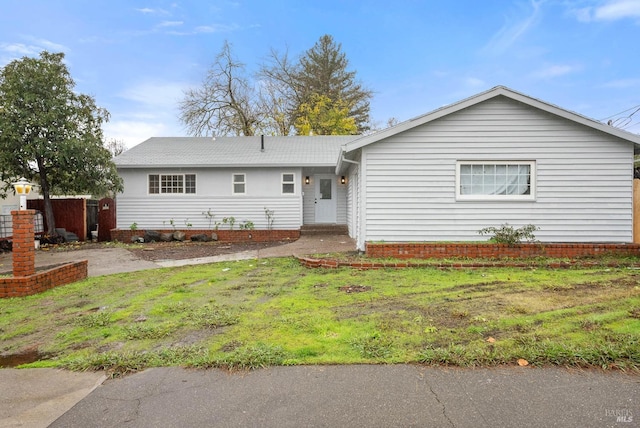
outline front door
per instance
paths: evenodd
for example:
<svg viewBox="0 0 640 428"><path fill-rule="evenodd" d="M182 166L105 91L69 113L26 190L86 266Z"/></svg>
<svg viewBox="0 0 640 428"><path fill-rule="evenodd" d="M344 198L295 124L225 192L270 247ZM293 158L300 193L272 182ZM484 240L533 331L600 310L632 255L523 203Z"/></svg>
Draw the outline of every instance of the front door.
<svg viewBox="0 0 640 428"><path fill-rule="evenodd" d="M337 207L336 202L336 177L332 175L315 175L315 223L335 223Z"/></svg>

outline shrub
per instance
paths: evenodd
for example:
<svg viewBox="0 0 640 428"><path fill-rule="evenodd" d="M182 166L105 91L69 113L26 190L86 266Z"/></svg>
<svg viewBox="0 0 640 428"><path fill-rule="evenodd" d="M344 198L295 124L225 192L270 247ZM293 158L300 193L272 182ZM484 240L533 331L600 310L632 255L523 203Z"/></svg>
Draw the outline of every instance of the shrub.
<svg viewBox="0 0 640 428"><path fill-rule="evenodd" d="M481 235L487 235L492 234L490 241L501 244L505 244L512 246L519 244L524 240L528 242L538 242L535 238L534 232L540 228L532 224L528 224L517 229L507 223L503 223L500 227L487 227L477 231Z"/></svg>

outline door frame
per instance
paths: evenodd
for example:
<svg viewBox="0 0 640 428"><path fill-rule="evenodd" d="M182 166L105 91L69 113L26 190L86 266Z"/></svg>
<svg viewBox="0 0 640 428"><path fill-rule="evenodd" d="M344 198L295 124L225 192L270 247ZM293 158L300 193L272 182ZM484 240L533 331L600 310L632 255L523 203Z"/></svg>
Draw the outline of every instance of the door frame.
<svg viewBox="0 0 640 428"><path fill-rule="evenodd" d="M314 213L315 223L324 223L335 224L337 221L337 176L330 174L316 174L314 177ZM325 180L330 178L331 182L331 199L329 200L319 198L320 194L320 186L321 180ZM329 214L323 217L322 214Z"/></svg>

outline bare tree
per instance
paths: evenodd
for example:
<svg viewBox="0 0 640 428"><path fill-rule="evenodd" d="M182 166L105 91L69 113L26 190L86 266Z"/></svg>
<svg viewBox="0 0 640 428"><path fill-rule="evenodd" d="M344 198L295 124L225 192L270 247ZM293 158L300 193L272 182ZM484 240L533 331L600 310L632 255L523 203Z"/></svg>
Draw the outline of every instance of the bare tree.
<svg viewBox="0 0 640 428"><path fill-rule="evenodd" d="M185 92L185 97L180 104L180 119L185 125L189 133L196 136L205 136L218 134L227 135L254 135L256 130L261 124L264 114L260 107L259 98L250 81L245 75L245 66L234 58L231 51L231 45L225 41L222 49L208 73L206 79L200 87L189 89Z"/></svg>
<svg viewBox="0 0 640 428"><path fill-rule="evenodd" d="M111 139L105 143L105 148L111 153L112 157L115 157L119 155L125 151L126 149L125 143L121 140Z"/></svg>
<svg viewBox="0 0 640 428"><path fill-rule="evenodd" d="M372 93L356 80L356 73L347 69L348 61L339 44L330 35L325 35L298 59L292 62L286 50L283 55L273 50L253 80L245 74L245 66L233 57L230 44L225 42L201 87L189 89L180 105L180 118L191 135L254 135L258 133L277 135L288 135L294 131L301 132L308 129L315 133L337 134L366 132L369 128L369 103Z"/></svg>

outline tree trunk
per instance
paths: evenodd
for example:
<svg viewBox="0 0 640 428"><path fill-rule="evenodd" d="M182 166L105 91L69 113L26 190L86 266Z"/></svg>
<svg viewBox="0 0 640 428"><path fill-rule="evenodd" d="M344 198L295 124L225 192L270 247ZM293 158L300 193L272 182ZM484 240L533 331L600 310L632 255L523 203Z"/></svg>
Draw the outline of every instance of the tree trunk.
<svg viewBox="0 0 640 428"><path fill-rule="evenodd" d="M47 180L46 170L45 169L43 160L39 158L37 163L38 163L40 182L41 189L41 193L43 197L44 203L44 214L47 226L47 235L53 237L57 236L56 229L55 220L52 206L50 196L49 184Z"/></svg>

